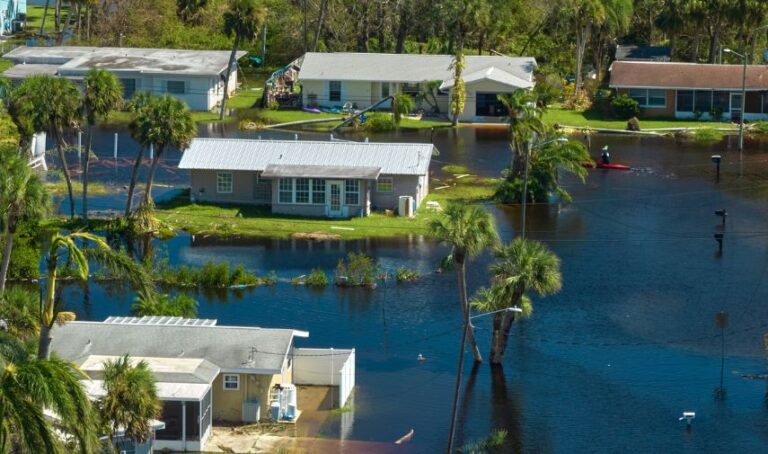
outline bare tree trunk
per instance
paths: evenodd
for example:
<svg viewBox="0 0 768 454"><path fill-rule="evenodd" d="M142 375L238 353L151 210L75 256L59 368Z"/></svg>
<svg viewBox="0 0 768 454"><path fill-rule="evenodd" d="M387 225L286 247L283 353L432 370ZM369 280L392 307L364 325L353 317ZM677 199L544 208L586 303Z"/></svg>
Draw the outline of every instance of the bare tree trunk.
<svg viewBox="0 0 768 454"><path fill-rule="evenodd" d="M82 38L82 26L81 9L81 5L79 2L75 5L76 9L76 14L77 18L76 22L77 38L79 42Z"/></svg>
<svg viewBox="0 0 768 454"><path fill-rule="evenodd" d="M139 168L140 168L143 158L144 149L142 145L139 149L138 154L134 163L128 190L128 199L126 204L125 217L129 217L132 210L133 204L134 193L137 181Z"/></svg>
<svg viewBox="0 0 768 454"><path fill-rule="evenodd" d="M152 200L151 193L154 178L157 166L163 150L162 146L158 148L155 152L146 184L146 188L144 196L144 202L148 203Z"/></svg>
<svg viewBox="0 0 768 454"><path fill-rule="evenodd" d="M313 52L317 52L320 37L323 26L324 18L327 6L327 0L321 0L317 27L313 47Z"/></svg>
<svg viewBox="0 0 768 454"><path fill-rule="evenodd" d="M75 202L70 170L63 149L63 141L60 131L56 130L55 133L57 145L57 152L62 165L62 169L67 187L70 206L70 219L74 219L75 215Z"/></svg>
<svg viewBox="0 0 768 454"><path fill-rule="evenodd" d="M307 53L308 49L308 0L303 0L303 45L304 53Z"/></svg>
<svg viewBox="0 0 768 454"><path fill-rule="evenodd" d="M220 111L219 120L223 120L226 106L226 102L229 97L229 85L232 69L232 68L236 63L236 56L239 45L240 37L237 33L235 37L231 54L230 55L229 62L224 83L224 91Z"/></svg>
<svg viewBox="0 0 768 454"><path fill-rule="evenodd" d="M403 4L400 9L399 19L398 30L396 38L395 53L399 54L404 52L404 44L408 29L409 25L409 18L407 8Z"/></svg>
<svg viewBox="0 0 768 454"><path fill-rule="evenodd" d="M386 3L380 0L378 13L379 19L379 23L377 31L377 39L378 47L377 51L381 53L386 51L386 45L385 30L388 17L387 13L388 9Z"/></svg>
<svg viewBox="0 0 768 454"><path fill-rule="evenodd" d="M7 276L10 260L13 245L14 237L14 232L9 229L5 236L5 242L2 259L2 263L0 266L0 295L4 292L6 284Z"/></svg>
<svg viewBox="0 0 768 454"><path fill-rule="evenodd" d="M366 53L369 52L369 6L367 1L361 1L360 2L362 10L361 13L361 17L359 21L357 37L357 51Z"/></svg>
<svg viewBox="0 0 768 454"><path fill-rule="evenodd" d="M47 12L49 7L49 4L50 0L46 0L44 11L41 23L39 35L40 33L41 37L44 33L44 29L47 16Z"/></svg>
<svg viewBox="0 0 768 454"><path fill-rule="evenodd" d="M56 0L55 3L55 25L54 23L55 31L56 33L60 32L61 26L61 0Z"/></svg>
<svg viewBox="0 0 768 454"><path fill-rule="evenodd" d="M82 215L83 219L87 224L88 220L88 193L89 171L91 154L92 144L92 131L93 125L88 125L85 155L85 160L83 168L82 189Z"/></svg>
<svg viewBox="0 0 768 454"><path fill-rule="evenodd" d="M701 38L699 34L697 33L694 37L693 43L692 46L692 62L697 63L698 63L700 50L700 46Z"/></svg>
<svg viewBox="0 0 768 454"><path fill-rule="evenodd" d="M710 38L709 54L708 61L709 64L716 63L719 46L719 34L720 34L719 30L714 30Z"/></svg>
<svg viewBox="0 0 768 454"><path fill-rule="evenodd" d="M469 343L475 362L482 362L482 356L477 345L474 333L474 328L471 323L470 317L468 295L467 297L465 264L463 259L457 262L457 276L460 300L465 324L467 325L467 336Z"/></svg>
<svg viewBox="0 0 768 454"><path fill-rule="evenodd" d="M89 2L86 6L86 39L90 41L91 37L91 15L92 13L90 4Z"/></svg>
<svg viewBox="0 0 768 454"><path fill-rule="evenodd" d="M583 82L582 71L583 63L583 59L585 51L587 38L590 26L586 25L583 27L579 28L577 32L576 53L576 69L574 93L579 93Z"/></svg>

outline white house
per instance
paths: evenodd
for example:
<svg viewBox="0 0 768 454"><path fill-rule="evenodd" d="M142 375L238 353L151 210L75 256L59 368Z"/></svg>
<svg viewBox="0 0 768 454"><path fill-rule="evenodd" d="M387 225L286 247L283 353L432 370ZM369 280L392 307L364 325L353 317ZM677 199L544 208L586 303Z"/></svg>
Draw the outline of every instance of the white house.
<svg viewBox="0 0 768 454"><path fill-rule="evenodd" d="M13 81L18 81L35 74L46 74L68 78L76 82L81 82L86 73L93 68L105 69L115 73L124 86L124 97L129 100L136 91L147 91L157 94L170 94L186 102L192 110L205 111L213 109L220 104L224 94L224 81L231 51L90 47L61 46L51 47L31 47L21 46L5 54L3 58L13 61L16 65L5 71L4 75ZM228 90L231 94L237 87L237 70L236 65L232 69ZM246 52L238 52L237 58L244 56Z"/></svg>
<svg viewBox="0 0 768 454"><path fill-rule="evenodd" d="M435 102L441 113L447 114L453 85L453 55L357 53L307 53L303 58L298 78L302 91L304 106L340 106L348 102L362 109L398 92L414 95L424 92L430 82L439 87ZM533 72L537 65L533 57L479 56L466 56L463 77L466 87L466 100L464 112L459 119L463 121L496 121L507 113L496 96L501 93L509 93L521 88L529 89L534 86ZM424 101L421 107L427 110L431 109L429 103ZM384 103L381 107L389 107L389 103Z"/></svg>
<svg viewBox="0 0 768 454"><path fill-rule="evenodd" d="M0 35L9 34L14 32L14 21L19 21L21 16L26 14L26 0L0 0Z"/></svg>

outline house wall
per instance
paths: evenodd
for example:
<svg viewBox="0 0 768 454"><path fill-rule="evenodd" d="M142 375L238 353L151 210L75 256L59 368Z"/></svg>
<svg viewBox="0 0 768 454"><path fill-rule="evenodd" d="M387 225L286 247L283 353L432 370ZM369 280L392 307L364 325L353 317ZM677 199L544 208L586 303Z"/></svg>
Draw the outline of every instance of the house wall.
<svg viewBox="0 0 768 454"><path fill-rule="evenodd" d="M283 374L268 375L248 374L240 374L240 388L236 390L223 390L223 375L228 374L223 372L218 375L212 384L213 396L213 421L238 423L242 423L242 403L248 401L258 400L260 405L261 419L269 419L269 411L270 389L277 383L291 383L283 380Z"/></svg>
<svg viewBox="0 0 768 454"><path fill-rule="evenodd" d="M319 106L341 106L347 102L351 102L359 108L364 108L371 105L372 93L372 83L367 81L341 81L341 100L332 102L329 98L329 87L330 81L300 81L302 88L303 103L306 105L311 105L310 98L311 95L316 95L316 100L315 104Z"/></svg>
<svg viewBox="0 0 768 454"><path fill-rule="evenodd" d="M641 107L641 117L662 118L675 118L676 114L676 90L666 90L666 96L665 107ZM618 95L629 95L629 89L617 89Z"/></svg>
<svg viewBox="0 0 768 454"><path fill-rule="evenodd" d="M420 180L419 176L411 175L381 175L381 177L393 177L393 193L387 193L378 192L375 182L372 182L371 195L371 207L376 210L393 209L397 209L399 205L399 196L413 196L417 204L423 199L419 188Z"/></svg>
<svg viewBox="0 0 768 454"><path fill-rule="evenodd" d="M272 212L276 213L301 216L316 217L327 217L327 204L285 204L279 202L279 179L274 179L272 187ZM369 204L370 191L368 189L368 182L360 179L360 191L359 204L355 205L342 204L345 210L344 217L354 217L368 214L370 209ZM341 199L345 200L344 186L342 183ZM326 200L329 195L326 188ZM327 181L332 179L325 179Z"/></svg>
<svg viewBox="0 0 768 454"><path fill-rule="evenodd" d="M504 115L496 116L476 116L476 109L477 106L476 99L478 92L489 93L513 93L517 88L490 81L479 81L466 85L466 94L464 111L459 117L459 121L470 122L478 122L487 123L504 122ZM453 92L451 89L451 96Z"/></svg>
<svg viewBox="0 0 768 454"><path fill-rule="evenodd" d="M641 107L641 117L655 117L685 119L696 119L697 115L693 112L677 112L677 90L670 89L666 91L666 105L662 108ZM761 98L755 102L759 102L763 107L763 113L751 112L744 113L744 117L746 121L764 120L768 118L768 109L766 109L764 100ZM730 109L723 111L722 117L715 119L719 121L727 121L731 119L731 110ZM710 112L702 112L699 118L701 120L712 120ZM629 95L629 89L625 88L620 88L615 91L620 95ZM760 96L760 92L747 91L747 100L751 96ZM725 90L732 94L737 92L732 90ZM763 96L768 96L768 94L763 94Z"/></svg>
<svg viewBox="0 0 768 454"><path fill-rule="evenodd" d="M255 172L245 171L232 171L233 177L233 189L232 193L217 193L217 177L218 171L212 170L191 170L191 190L190 197L195 201L222 203L256 204L253 192L253 188Z"/></svg>

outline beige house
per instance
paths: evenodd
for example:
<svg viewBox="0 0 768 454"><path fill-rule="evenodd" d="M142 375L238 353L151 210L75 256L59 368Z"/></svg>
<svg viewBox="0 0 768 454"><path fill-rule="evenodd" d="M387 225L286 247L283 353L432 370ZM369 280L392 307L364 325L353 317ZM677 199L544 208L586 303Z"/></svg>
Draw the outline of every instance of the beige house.
<svg viewBox="0 0 768 454"><path fill-rule="evenodd" d="M310 356L294 346L295 338L308 338L308 332L288 329L268 329L253 327L219 326L215 320L187 319L176 317L111 317L103 322L72 322L54 328L52 350L58 357L75 363L92 379L84 382L88 393L96 399L104 394L102 378L104 362L129 354L134 361L145 360L157 379L158 394L163 403L161 420L165 427L157 431L153 448L177 451L204 451L214 422L249 423L270 419L280 422L294 422L300 417L301 409L297 408L297 384L336 385L340 388L338 405L343 406L354 387L355 350L313 349ZM295 378L297 367L303 377Z"/></svg>
<svg viewBox="0 0 768 454"><path fill-rule="evenodd" d="M401 197L406 197L414 213L429 191L428 171L432 155L437 152L432 144L393 143L294 141L227 139L195 139L182 157L178 168L191 171L191 197L193 201L220 203L267 205L276 213L317 217L338 217L343 218L367 215L373 210L399 210Z"/></svg>
<svg viewBox="0 0 768 454"><path fill-rule="evenodd" d="M415 97L421 93L429 91L428 85L436 86L435 99L420 102L419 107L429 111L436 106L443 115L448 112L453 83L452 55L354 53L308 53L302 58L298 81L302 88L303 105L308 106L342 106L349 103L363 109L397 93L407 93ZM506 115L506 111L496 96L501 93L510 93L521 88L528 89L534 86L533 72L537 65L533 57L479 56L466 56L463 78L466 88L465 109L459 120L471 122L496 122ZM385 101L379 107L386 108L391 107L391 102Z"/></svg>

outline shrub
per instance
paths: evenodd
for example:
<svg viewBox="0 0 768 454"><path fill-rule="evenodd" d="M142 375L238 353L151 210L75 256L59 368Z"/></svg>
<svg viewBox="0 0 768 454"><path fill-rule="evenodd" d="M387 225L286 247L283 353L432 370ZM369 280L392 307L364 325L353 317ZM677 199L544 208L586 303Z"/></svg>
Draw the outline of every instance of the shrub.
<svg viewBox="0 0 768 454"><path fill-rule="evenodd" d="M768 121L759 121L754 123L750 126L749 131L754 134L767 135L768 135Z"/></svg>
<svg viewBox="0 0 768 454"><path fill-rule="evenodd" d="M305 285L310 287L321 288L325 287L329 284L328 278L326 274L322 269L318 268L314 268L306 279L305 281Z"/></svg>
<svg viewBox="0 0 768 454"><path fill-rule="evenodd" d="M627 122L627 130L632 131L639 131L641 130L640 125L640 123L637 117L631 117Z"/></svg>
<svg viewBox="0 0 768 454"><path fill-rule="evenodd" d="M391 131L395 129L395 124L393 119L391 115L383 112L377 112L369 115L365 124L365 130L372 132L386 132Z"/></svg>
<svg viewBox="0 0 768 454"><path fill-rule="evenodd" d="M372 288L376 286L377 267L372 258L362 253L356 253L352 252L348 254L346 261L341 258L336 266L334 281L335 285L343 287L348 287L363 286Z"/></svg>
<svg viewBox="0 0 768 454"><path fill-rule="evenodd" d="M40 260L40 251L37 243L33 238L17 235L14 239L8 270L7 278L14 280L22 280L37 279L39 276ZM4 241L0 236L0 252L4 250Z"/></svg>
<svg viewBox="0 0 768 454"><path fill-rule="evenodd" d="M419 278L419 274L414 270L409 269L405 267L400 267L396 272L396 279L398 283L411 282L415 281Z"/></svg>
<svg viewBox="0 0 768 454"><path fill-rule="evenodd" d="M247 272L242 264L239 264L232 272L230 276L229 283L230 286L236 286L247 285L251 286L259 284L259 279L254 275Z"/></svg>
<svg viewBox="0 0 768 454"><path fill-rule="evenodd" d="M545 107L561 98L564 92L564 86L563 79L557 74L548 74L538 77L534 90L537 95L538 101Z"/></svg>
<svg viewBox="0 0 768 454"><path fill-rule="evenodd" d="M626 95L621 95L616 97L611 101L611 105L614 115L619 118L625 120L640 115L640 110L639 103L635 100Z"/></svg>
<svg viewBox="0 0 768 454"><path fill-rule="evenodd" d="M724 138L725 134L721 131L711 128L701 128L694 131L691 137L695 142L703 144L713 144L719 142Z"/></svg>
<svg viewBox="0 0 768 454"><path fill-rule="evenodd" d="M278 277L275 271L273 270L272 270L265 276L260 279L263 285L272 286L276 285L278 281Z"/></svg>

